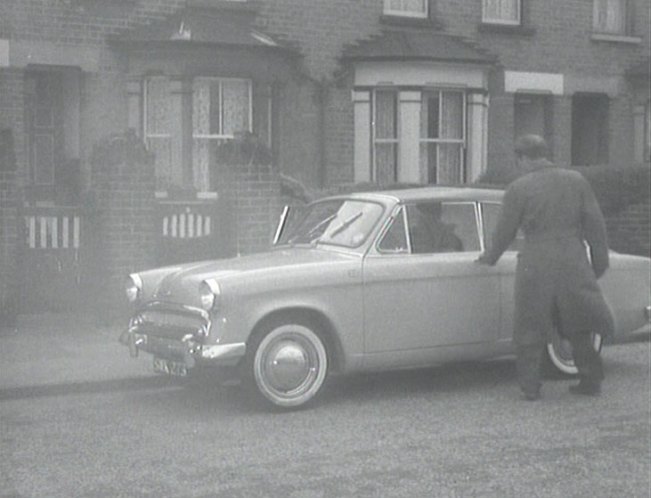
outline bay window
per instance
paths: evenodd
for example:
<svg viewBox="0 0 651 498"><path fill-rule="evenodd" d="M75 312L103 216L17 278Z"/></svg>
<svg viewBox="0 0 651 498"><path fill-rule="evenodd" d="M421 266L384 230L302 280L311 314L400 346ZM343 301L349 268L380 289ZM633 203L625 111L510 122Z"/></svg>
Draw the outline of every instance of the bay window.
<svg viewBox="0 0 651 498"><path fill-rule="evenodd" d="M372 123L373 135L372 159L373 158L372 180L381 185L397 182L398 152L398 100L396 90L377 89L374 93L373 106L373 119Z"/></svg>
<svg viewBox="0 0 651 498"><path fill-rule="evenodd" d="M189 99L186 111L191 113L191 129L184 129L183 118L174 111L173 103L175 98L183 98L172 92L170 78L163 76L154 76L146 79L144 86L144 117L143 122L144 138L149 150L155 155L156 190L168 190L172 188L193 189L199 192L211 190L215 183L215 153L218 146L242 133L252 132L253 108L253 91L251 80L231 78L197 77L188 88ZM182 143L184 138L178 135L192 135L191 160L184 161L182 155L174 154L175 143ZM269 133L267 122L268 107L261 102L260 122L264 120L265 135ZM260 94L260 99L270 100L269 91Z"/></svg>
<svg viewBox="0 0 651 498"><path fill-rule="evenodd" d="M466 181L464 156L465 140L465 92L454 90L424 90L422 94L420 129L420 155L421 171L425 176L427 183L434 184L442 183L447 184L460 183Z"/></svg>
<svg viewBox="0 0 651 498"><path fill-rule="evenodd" d="M521 25L521 0L483 0L482 9L482 22L492 24Z"/></svg>
<svg viewBox="0 0 651 498"><path fill-rule="evenodd" d="M252 89L250 80L199 77L193 81L192 104L192 137L193 141L192 166L195 187L199 190L210 184L210 168L214 161L215 147L227 140L235 138L237 134L251 131L251 111Z"/></svg>
<svg viewBox="0 0 651 498"><path fill-rule="evenodd" d="M426 18L428 14L428 0L384 0L384 14L386 15L410 17L422 18Z"/></svg>
<svg viewBox="0 0 651 498"><path fill-rule="evenodd" d="M631 5L629 0L594 0L593 28L595 32L600 33L614 35L625 35L630 34Z"/></svg>
<svg viewBox="0 0 651 498"><path fill-rule="evenodd" d="M156 182L156 190L164 190L173 185L181 185L183 174L182 170L173 167L172 155L172 147L170 93L170 83L167 77L158 76L146 79L144 86L144 139L149 150L154 154Z"/></svg>

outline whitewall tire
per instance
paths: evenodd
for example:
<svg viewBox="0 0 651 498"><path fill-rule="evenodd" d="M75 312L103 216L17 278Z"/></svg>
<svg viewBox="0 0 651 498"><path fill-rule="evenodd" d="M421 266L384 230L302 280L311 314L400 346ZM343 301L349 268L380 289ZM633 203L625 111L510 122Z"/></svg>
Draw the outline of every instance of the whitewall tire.
<svg viewBox="0 0 651 498"><path fill-rule="evenodd" d="M269 331L262 335L256 347L250 364L252 377L257 390L265 400L278 407L285 408L294 408L302 406L313 400L320 392L326 380L328 372L328 353L324 342L319 334L308 326L298 323L286 323L271 327Z"/></svg>
<svg viewBox="0 0 651 498"><path fill-rule="evenodd" d="M555 330L552 335L551 340L547 345L547 358L549 366L557 372L566 375L575 375L579 372L573 360L571 343L563 337ZM592 333L592 343L595 350L600 354L602 346L602 338L600 334Z"/></svg>

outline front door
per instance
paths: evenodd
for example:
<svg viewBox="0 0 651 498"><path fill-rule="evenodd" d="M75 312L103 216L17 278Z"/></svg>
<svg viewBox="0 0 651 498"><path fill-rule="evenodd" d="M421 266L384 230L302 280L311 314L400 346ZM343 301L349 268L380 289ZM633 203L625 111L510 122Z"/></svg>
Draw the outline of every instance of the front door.
<svg viewBox="0 0 651 498"><path fill-rule="evenodd" d="M499 337L500 313L500 280L498 270L475 263L481 248L477 220L477 210L474 203L451 203L417 204L405 206L385 235L391 243L380 242L376 253L366 257L364 265L364 285L366 353L380 353L394 351L420 351L435 348L496 341ZM402 245L391 231L405 234L406 242Z"/></svg>

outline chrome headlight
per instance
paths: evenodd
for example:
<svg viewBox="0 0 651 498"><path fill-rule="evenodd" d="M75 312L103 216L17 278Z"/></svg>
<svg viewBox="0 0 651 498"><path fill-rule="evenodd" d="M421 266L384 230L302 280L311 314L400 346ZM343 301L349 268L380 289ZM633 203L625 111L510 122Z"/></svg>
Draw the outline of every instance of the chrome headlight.
<svg viewBox="0 0 651 498"><path fill-rule="evenodd" d="M130 303L134 303L141 297L143 285L142 280L139 275L134 273L129 275L127 279L125 290L127 298Z"/></svg>
<svg viewBox="0 0 651 498"><path fill-rule="evenodd" d="M199 287L199 291L202 308L208 311L216 309L219 307L221 292L220 288L216 281L211 279L202 281Z"/></svg>

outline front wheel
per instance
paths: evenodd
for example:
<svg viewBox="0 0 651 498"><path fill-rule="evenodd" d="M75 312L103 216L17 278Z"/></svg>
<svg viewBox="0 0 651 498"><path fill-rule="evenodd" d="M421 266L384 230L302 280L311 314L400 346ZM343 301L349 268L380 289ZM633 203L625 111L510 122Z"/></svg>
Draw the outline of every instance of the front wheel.
<svg viewBox="0 0 651 498"><path fill-rule="evenodd" d="M579 372L573 360L572 347L569 341L563 337L555 330L552 335L551 340L547 345L547 371L570 375L575 375ZM596 333L592 333L592 343L595 350L600 354L602 346L602 336Z"/></svg>
<svg viewBox="0 0 651 498"><path fill-rule="evenodd" d="M254 348L254 353L250 365L255 386L260 394L273 405L284 408L294 408L304 405L315 398L325 383L328 371L328 355L324 342L318 333L307 325L296 323L286 323L270 327L267 333L262 334Z"/></svg>

